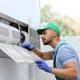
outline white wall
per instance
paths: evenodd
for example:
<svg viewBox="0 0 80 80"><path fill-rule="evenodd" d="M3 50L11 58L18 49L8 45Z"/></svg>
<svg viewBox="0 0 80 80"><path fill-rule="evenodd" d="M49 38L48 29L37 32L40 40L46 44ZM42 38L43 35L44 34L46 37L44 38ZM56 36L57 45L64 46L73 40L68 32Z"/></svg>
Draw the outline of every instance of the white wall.
<svg viewBox="0 0 80 80"><path fill-rule="evenodd" d="M80 37L78 36L64 36L66 37L61 37L62 40L64 40L72 46L76 51L80 51Z"/></svg>
<svg viewBox="0 0 80 80"><path fill-rule="evenodd" d="M29 18L29 21L32 21L32 26L34 26L34 27L39 24L40 20L40 11L39 0L0 0L0 12L4 12L3 13L8 15L19 20L27 23L28 21Z"/></svg>

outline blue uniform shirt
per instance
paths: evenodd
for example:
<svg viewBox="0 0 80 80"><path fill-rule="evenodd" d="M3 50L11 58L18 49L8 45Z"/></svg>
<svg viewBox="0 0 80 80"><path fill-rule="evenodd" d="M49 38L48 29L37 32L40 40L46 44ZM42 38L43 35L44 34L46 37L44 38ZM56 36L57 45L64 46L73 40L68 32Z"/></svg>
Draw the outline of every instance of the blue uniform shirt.
<svg viewBox="0 0 80 80"><path fill-rule="evenodd" d="M80 66L79 66L79 60L76 51L71 46L63 41L60 41L56 47L55 49L55 53L54 56L55 56L55 54L56 54L56 68L63 68L63 67L65 64L70 63L71 61L75 61L77 63L77 69L79 73L80 70L79 68L80 68ZM61 45L62 44L62 45ZM56 54L57 53L57 54ZM78 80L79 80L79 79Z"/></svg>

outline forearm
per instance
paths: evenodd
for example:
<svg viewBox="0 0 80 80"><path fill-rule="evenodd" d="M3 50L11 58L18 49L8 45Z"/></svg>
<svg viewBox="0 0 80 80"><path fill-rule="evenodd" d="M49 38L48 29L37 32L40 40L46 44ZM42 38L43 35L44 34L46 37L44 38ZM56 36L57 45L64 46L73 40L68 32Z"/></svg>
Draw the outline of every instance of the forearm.
<svg viewBox="0 0 80 80"><path fill-rule="evenodd" d="M53 58L52 51L46 52L42 52L38 49L34 48L31 50L38 56L44 60L49 60Z"/></svg>
<svg viewBox="0 0 80 80"><path fill-rule="evenodd" d="M36 48L31 44L21 44L20 46L29 50L29 51L33 51L36 55L45 60L49 60L52 59L52 52L48 51L50 52L42 52L38 49Z"/></svg>
<svg viewBox="0 0 80 80"><path fill-rule="evenodd" d="M32 50L35 54L41 58L42 58L43 54L41 51L35 48L32 49Z"/></svg>
<svg viewBox="0 0 80 80"><path fill-rule="evenodd" d="M78 75L77 70L75 70L71 68L63 69L53 68L52 70L52 74L54 74L59 77L64 78L75 78L76 79Z"/></svg>

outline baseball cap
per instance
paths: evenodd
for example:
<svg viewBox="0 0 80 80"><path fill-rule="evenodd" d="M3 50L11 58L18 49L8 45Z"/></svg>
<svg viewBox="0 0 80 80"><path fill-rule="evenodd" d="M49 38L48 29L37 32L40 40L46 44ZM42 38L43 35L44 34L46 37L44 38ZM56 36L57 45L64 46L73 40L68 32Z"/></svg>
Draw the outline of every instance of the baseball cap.
<svg viewBox="0 0 80 80"><path fill-rule="evenodd" d="M37 32L40 36L44 30L50 29L54 31L59 35L60 35L61 31L61 30L58 24L54 22L49 22L51 23L46 23L44 26L44 24L39 27L41 28L37 29Z"/></svg>

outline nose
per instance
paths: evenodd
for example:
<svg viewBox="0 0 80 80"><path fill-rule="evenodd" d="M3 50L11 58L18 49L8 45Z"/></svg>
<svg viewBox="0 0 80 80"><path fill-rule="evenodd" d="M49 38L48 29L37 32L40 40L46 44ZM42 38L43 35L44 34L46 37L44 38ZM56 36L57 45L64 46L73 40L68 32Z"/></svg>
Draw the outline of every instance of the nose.
<svg viewBox="0 0 80 80"><path fill-rule="evenodd" d="M41 35L40 38L43 38L45 36Z"/></svg>

